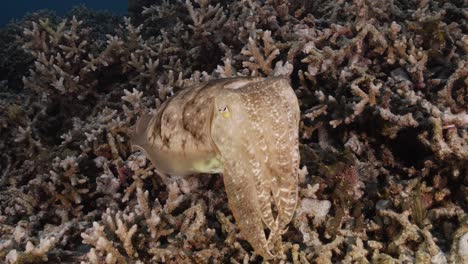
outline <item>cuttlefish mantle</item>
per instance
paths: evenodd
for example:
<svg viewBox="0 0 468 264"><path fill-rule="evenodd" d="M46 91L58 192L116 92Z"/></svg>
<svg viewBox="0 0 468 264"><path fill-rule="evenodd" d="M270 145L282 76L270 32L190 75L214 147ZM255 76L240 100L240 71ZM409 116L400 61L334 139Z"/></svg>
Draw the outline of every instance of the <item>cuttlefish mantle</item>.
<svg viewBox="0 0 468 264"><path fill-rule="evenodd" d="M132 143L134 147L143 151L159 172L176 175L183 175L197 173L222 173L230 208L242 235L252 246L256 253L268 260L277 257L272 252L274 244L278 242L292 218L297 204L299 159L298 136L300 113L297 97L286 79L280 77L264 78L241 77L215 80L189 87L166 101L153 116L145 115L138 120ZM270 231L268 239L264 231L265 225Z"/></svg>

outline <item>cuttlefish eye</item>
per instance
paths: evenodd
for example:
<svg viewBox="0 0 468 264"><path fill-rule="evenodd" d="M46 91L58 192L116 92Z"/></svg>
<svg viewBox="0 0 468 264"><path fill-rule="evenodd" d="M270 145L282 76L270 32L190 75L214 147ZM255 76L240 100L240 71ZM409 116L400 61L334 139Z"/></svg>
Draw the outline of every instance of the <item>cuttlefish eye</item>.
<svg viewBox="0 0 468 264"><path fill-rule="evenodd" d="M228 107L226 106L223 107L218 109L218 110L224 118L228 118L230 116L230 112Z"/></svg>

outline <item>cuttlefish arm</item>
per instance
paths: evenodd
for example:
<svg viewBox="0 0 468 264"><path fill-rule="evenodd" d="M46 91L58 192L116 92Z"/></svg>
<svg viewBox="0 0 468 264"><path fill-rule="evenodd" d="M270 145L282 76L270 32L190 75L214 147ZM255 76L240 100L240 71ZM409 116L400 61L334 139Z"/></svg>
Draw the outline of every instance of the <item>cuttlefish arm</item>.
<svg viewBox="0 0 468 264"><path fill-rule="evenodd" d="M245 239L251 244L257 254L261 255L266 259L271 259L275 257L271 252L269 248L269 244L264 233L264 228L261 215L261 204L259 199L255 181L252 176L252 171L256 171L260 169L260 164L246 163L245 156L240 152L230 154L228 159L222 158L224 166L223 176L226 194L227 194L230 209L233 214L242 236ZM238 160L230 160L234 158Z"/></svg>
<svg viewBox="0 0 468 264"><path fill-rule="evenodd" d="M251 140L250 129L245 129L251 121L247 117L242 108L231 104L228 111L234 111L233 116L224 117L229 124L225 125L214 118L212 128L212 137L220 154L224 169L223 174L224 184L230 207L240 231L241 235L251 244L256 252L267 259L275 258L268 247L268 243L263 228L261 204L260 193L257 184L262 182L258 180L262 169L262 163L256 159L259 155L255 153L257 149ZM230 112L225 112L225 115L230 115ZM273 218L270 207L271 220Z"/></svg>
<svg viewBox="0 0 468 264"><path fill-rule="evenodd" d="M259 180L268 182L261 187L268 188L261 193L268 193L268 199L261 200L261 203L268 203L262 207L275 207L277 214L273 224L268 224L264 211L264 220L271 231L269 239L272 243L285 231L285 227L291 220L295 211L297 202L299 161L298 130L300 118L300 112L297 98L292 89L285 79L277 79L267 80L263 89L254 86L251 92L244 92L243 95L245 104L250 113L250 119L253 124L254 140L261 151L256 152L259 154L258 159L263 161Z"/></svg>
<svg viewBox="0 0 468 264"><path fill-rule="evenodd" d="M231 209L238 224L242 235L254 247L255 251L267 259L273 258L270 248L283 232L285 227L290 221L294 213L297 202L297 175L299 163L298 138L299 109L296 97L286 80L276 78L245 86L218 96L215 101L215 107L218 111L213 118L211 132L213 140L222 158L226 191ZM271 231L267 241L263 228L263 222ZM277 210L274 218L273 208Z"/></svg>
<svg viewBox="0 0 468 264"><path fill-rule="evenodd" d="M267 160L264 164L264 174L271 179L271 193L273 198L272 202L276 208L278 212L275 222L280 236L283 233L287 224L292 220L297 203L299 159L299 127L300 115L299 104L293 90L285 79L280 79L271 83L269 89L263 89L261 99L253 102L260 110L252 110L251 118L259 127L263 128L263 133L257 132L264 135L267 145ZM268 117L264 116L266 111ZM249 106L248 109L254 109Z"/></svg>

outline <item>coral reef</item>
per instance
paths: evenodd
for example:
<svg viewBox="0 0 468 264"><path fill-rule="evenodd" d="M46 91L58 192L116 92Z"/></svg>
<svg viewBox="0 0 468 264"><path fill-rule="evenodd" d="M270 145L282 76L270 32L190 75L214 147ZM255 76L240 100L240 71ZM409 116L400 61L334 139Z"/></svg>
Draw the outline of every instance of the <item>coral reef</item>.
<svg viewBox="0 0 468 264"><path fill-rule="evenodd" d="M154 113L164 101L190 85L223 77L248 76L284 76L289 78L299 100L301 111L300 140L299 205L288 230L282 237L281 261L285 263L463 263L467 261L468 207L467 22L466 2L462 1L372 1L368 0L336 1L265 0L227 1L188 0L184 1L143 1L134 21L78 9L62 19L48 12L33 14L1 30L0 39L0 260L6 263L256 263L263 260L241 236L229 209L221 175L191 175L180 178L158 174L141 152L131 152L129 137L137 118L146 113Z"/></svg>

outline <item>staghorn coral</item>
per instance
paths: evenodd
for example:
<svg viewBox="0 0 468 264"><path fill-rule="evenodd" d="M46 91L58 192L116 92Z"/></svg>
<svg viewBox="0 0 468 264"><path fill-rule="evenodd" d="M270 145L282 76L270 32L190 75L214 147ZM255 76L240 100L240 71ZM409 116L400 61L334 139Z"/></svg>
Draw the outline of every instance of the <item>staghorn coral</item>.
<svg viewBox="0 0 468 264"><path fill-rule="evenodd" d="M303 211L295 214L279 248L280 262L290 263L381 262L463 262L465 258L466 218L468 192L466 158L467 117L466 106L466 13L463 1L368 1L316 1L251 0L247 1L143 1L146 9L141 6L134 9L144 11L131 20L76 9L64 20L48 12L33 14L1 31L0 88L0 262L24 260L37 255L36 261L80 263L105 262L109 252L100 246L111 245L116 251L107 260L112 263L119 253L125 262L214 263L259 263L262 259L242 237L226 202L222 179L217 175L170 177L159 174L144 156L130 151L129 136L137 118L143 114L156 112L165 101L188 86L219 78L253 75L269 77L276 75L287 76L299 100L302 115L299 129L301 162L305 169L300 172L298 204ZM91 236L90 245L83 242L82 233Z"/></svg>
<svg viewBox="0 0 468 264"><path fill-rule="evenodd" d="M261 53L256 41L252 38L249 38L247 47L242 52L243 55L250 57L248 61L243 62L243 66L248 68L250 71L252 76L258 75L258 70L261 70L264 74L269 75L272 71L272 63L280 51L272 44L273 40L272 40L270 31L264 31L262 38L264 46ZM263 53L264 55L260 54Z"/></svg>
<svg viewBox="0 0 468 264"><path fill-rule="evenodd" d="M33 243L29 242L26 244L26 248L24 253L19 253L15 250L11 250L5 257L6 263L25 263L43 262L48 260L47 254L55 245L55 238L53 237L46 240L41 240L39 245L35 246Z"/></svg>

